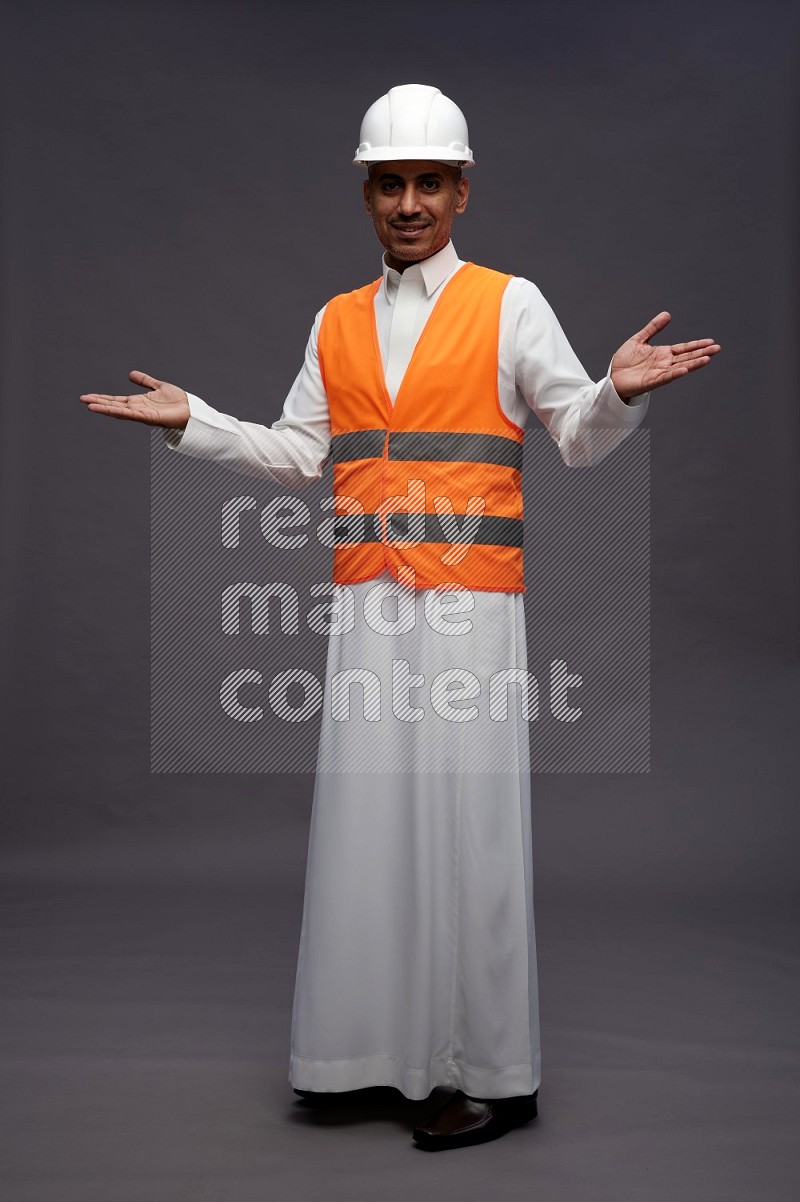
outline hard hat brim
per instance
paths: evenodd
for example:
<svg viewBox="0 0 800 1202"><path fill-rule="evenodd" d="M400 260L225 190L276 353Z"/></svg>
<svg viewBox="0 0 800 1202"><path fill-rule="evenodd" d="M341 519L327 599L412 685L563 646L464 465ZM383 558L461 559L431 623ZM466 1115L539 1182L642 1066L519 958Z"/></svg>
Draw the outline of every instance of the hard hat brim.
<svg viewBox="0 0 800 1202"><path fill-rule="evenodd" d="M475 165L470 147L463 147L464 155L459 156L457 148L450 146L383 146L364 148L360 146L353 161L354 165L368 167L378 162L409 160L422 160L440 162L455 166L468 167Z"/></svg>

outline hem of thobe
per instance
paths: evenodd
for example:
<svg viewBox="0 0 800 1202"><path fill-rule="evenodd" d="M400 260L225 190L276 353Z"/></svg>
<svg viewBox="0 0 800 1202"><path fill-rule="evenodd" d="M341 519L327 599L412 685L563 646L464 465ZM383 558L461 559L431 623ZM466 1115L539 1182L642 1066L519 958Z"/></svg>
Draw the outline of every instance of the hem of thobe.
<svg viewBox="0 0 800 1202"><path fill-rule="evenodd" d="M375 1055L343 1060L314 1060L293 1053L290 1059L289 1082L294 1089L323 1093L347 1092L376 1086L393 1087L411 1100L424 1100L437 1087L453 1088L475 1097L496 1098L529 1095L539 1088L541 1077L539 1057L533 1064L516 1065L499 1068L489 1068L469 1065L454 1059L433 1060L426 1068L414 1068L398 1058L386 1055Z"/></svg>

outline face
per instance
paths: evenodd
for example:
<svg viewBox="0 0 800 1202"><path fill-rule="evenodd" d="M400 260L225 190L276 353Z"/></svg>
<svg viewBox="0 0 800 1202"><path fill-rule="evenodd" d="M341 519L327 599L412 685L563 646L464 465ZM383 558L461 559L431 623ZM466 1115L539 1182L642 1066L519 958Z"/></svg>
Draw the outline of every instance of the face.
<svg viewBox="0 0 800 1202"><path fill-rule="evenodd" d="M428 258L447 244L455 217L466 209L469 190L469 182L447 165L435 162L406 160L378 163L371 167L368 180L364 184L365 211L371 216L377 236L386 251L388 265L400 271L410 264Z"/></svg>

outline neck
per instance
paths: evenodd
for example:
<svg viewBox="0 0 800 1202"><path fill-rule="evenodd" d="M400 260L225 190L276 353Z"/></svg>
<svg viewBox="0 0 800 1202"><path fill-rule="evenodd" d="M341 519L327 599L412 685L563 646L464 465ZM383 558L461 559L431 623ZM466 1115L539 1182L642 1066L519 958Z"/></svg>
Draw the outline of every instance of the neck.
<svg viewBox="0 0 800 1202"><path fill-rule="evenodd" d="M430 253L428 256L422 256L416 259L406 259L402 260L398 259L387 250L385 252L385 259L387 266L402 274L405 269L422 262L426 261L443 250L446 243Z"/></svg>
<svg viewBox="0 0 800 1202"><path fill-rule="evenodd" d="M424 259L410 260L400 260L396 258L387 251L386 254L386 262L388 267L402 274L405 269L418 263L424 261Z"/></svg>

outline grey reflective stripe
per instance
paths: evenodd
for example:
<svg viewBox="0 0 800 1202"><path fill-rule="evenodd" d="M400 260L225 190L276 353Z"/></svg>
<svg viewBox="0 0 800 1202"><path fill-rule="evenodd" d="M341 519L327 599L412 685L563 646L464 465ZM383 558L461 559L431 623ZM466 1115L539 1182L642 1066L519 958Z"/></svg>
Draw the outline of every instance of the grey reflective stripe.
<svg viewBox="0 0 800 1202"><path fill-rule="evenodd" d="M382 458L386 429L371 429L348 432L332 436L331 444L334 463L361 459Z"/></svg>
<svg viewBox="0 0 800 1202"><path fill-rule="evenodd" d="M415 431L405 432L390 432L388 454L389 460L405 460L485 463L511 467L521 471L523 458L523 445L511 438L492 434Z"/></svg>
<svg viewBox="0 0 800 1202"><path fill-rule="evenodd" d="M394 431L389 435L388 458L395 461L423 461L487 463L522 470L523 445L511 438L493 434L414 431ZM355 431L334 435L331 441L334 463L364 459L382 458L386 429L372 429Z"/></svg>
<svg viewBox="0 0 800 1202"><path fill-rule="evenodd" d="M438 513L428 513L414 517L424 516L425 522L424 536L419 538L418 520L409 525L410 515L406 512L397 512L388 515L387 538L393 540L412 538L417 542L451 543L451 539L444 531ZM523 521L516 518L483 515L480 520L474 537L469 541L475 544L523 547ZM363 518L359 515L337 515L334 525L334 535L336 543L381 543L379 522L376 514L364 514ZM454 514L453 519L457 522L459 531L464 528L465 514Z"/></svg>

